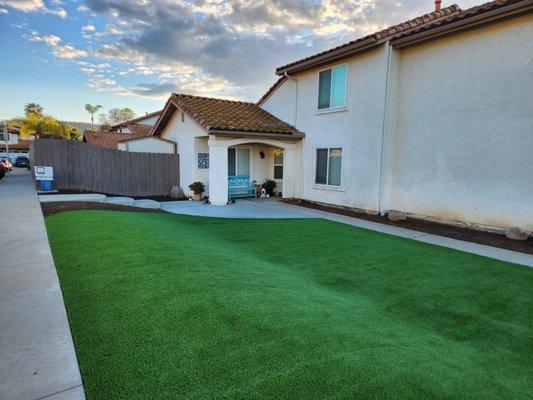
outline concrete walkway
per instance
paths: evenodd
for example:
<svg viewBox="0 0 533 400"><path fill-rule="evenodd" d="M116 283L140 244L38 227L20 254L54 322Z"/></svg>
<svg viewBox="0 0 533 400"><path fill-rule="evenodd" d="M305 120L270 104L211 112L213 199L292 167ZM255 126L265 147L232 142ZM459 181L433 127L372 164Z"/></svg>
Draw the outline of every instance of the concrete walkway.
<svg viewBox="0 0 533 400"><path fill-rule="evenodd" d="M9 176L0 181L0 400L32 400L41 399L60 400L85 399L83 387L62 295L51 252L37 195L28 170L16 169Z"/></svg>
<svg viewBox="0 0 533 400"><path fill-rule="evenodd" d="M513 251L474 243L445 237L408 229L387 225L365 220L288 204L271 199L264 199L252 200L242 199L233 204L226 206L212 206L199 203L183 201L175 202L161 202L161 209L168 212L180 214L227 218L322 218L362 228L433 244L504 261L533 267L533 255Z"/></svg>

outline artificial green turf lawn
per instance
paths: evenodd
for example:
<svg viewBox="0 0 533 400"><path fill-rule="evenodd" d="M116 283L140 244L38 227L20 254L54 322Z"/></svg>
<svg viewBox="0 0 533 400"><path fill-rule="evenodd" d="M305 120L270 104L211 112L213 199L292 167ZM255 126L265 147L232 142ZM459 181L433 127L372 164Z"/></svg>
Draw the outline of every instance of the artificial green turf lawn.
<svg viewBox="0 0 533 400"><path fill-rule="evenodd" d="M74 211L45 218L66 304L88 399L492 399L531 399L533 374L532 347L533 269L323 220L230 220L160 214L99 211Z"/></svg>

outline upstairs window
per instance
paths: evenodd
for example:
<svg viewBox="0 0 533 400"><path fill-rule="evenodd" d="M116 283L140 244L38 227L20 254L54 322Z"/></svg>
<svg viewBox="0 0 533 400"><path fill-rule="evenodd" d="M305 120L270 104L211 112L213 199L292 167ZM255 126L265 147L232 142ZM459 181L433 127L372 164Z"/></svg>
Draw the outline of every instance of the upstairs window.
<svg viewBox="0 0 533 400"><path fill-rule="evenodd" d="M319 83L318 106L319 110L344 107L346 104L347 69L347 64L344 64L328 69L319 72Z"/></svg>

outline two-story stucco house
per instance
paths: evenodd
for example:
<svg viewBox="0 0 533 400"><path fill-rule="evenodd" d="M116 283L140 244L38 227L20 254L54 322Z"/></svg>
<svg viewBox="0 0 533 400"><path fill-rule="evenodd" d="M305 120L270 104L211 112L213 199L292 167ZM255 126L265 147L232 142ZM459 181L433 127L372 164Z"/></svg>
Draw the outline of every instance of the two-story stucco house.
<svg viewBox="0 0 533 400"><path fill-rule="evenodd" d="M211 204L226 204L228 199L228 176L235 174L249 175L252 180L277 179L284 197L353 208L370 213L384 213L394 210L416 215L488 226L533 228L533 104L533 43L527 39L533 36L533 0L498 0L465 10L453 5L278 68L279 81L255 104L180 95L172 95L154 127L153 134L176 142L180 160L181 185L185 188L193 181L200 180L207 184Z"/></svg>

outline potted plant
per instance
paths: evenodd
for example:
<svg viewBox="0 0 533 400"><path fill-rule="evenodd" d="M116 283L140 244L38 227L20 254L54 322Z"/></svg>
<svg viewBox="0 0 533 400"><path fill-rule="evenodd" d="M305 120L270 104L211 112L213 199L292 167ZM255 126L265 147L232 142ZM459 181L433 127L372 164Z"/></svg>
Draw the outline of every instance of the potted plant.
<svg viewBox="0 0 533 400"><path fill-rule="evenodd" d="M193 197L194 201L201 201L202 197L202 194L205 190L205 185L201 182L196 181L189 185L189 189L193 191L194 195Z"/></svg>
<svg viewBox="0 0 533 400"><path fill-rule="evenodd" d="M276 183L274 180L268 179L267 180L266 179L262 185L262 186L266 191L268 195L273 196L274 192L274 188L276 187Z"/></svg>

